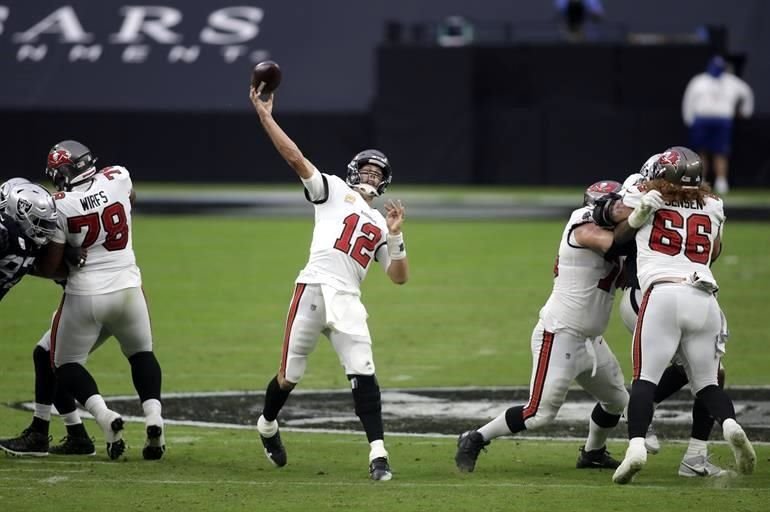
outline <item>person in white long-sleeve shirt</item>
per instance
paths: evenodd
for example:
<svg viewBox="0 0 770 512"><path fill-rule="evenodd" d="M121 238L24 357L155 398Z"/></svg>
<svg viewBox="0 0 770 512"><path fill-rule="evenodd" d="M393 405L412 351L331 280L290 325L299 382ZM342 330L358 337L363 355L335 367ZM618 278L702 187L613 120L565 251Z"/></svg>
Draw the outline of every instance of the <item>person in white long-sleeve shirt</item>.
<svg viewBox="0 0 770 512"><path fill-rule="evenodd" d="M753 114L754 102L753 92L748 84L729 71L726 61L721 56L715 56L710 61L706 72L697 75L691 79L685 91L682 104L682 111L684 122L689 128L690 146L698 151L704 164L709 153L713 158L714 188L717 193L724 194L728 192L728 161L732 131L733 120L737 113L742 117L749 117Z"/></svg>

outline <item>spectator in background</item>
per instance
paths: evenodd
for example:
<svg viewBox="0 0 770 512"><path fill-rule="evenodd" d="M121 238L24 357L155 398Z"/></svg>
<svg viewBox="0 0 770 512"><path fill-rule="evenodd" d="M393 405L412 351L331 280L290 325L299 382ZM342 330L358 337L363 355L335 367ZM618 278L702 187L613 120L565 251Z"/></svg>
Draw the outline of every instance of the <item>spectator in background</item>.
<svg viewBox="0 0 770 512"><path fill-rule="evenodd" d="M710 60L706 71L697 75L690 80L683 97L682 110L684 122L689 128L690 146L698 152L705 167L709 153L712 157L714 177L714 189L719 195L729 192L728 177L728 159L732 134L733 117L737 114L744 118L752 116L754 101L752 89L745 82L729 71L727 62L720 56L715 56ZM707 174L709 169L706 167L703 174Z"/></svg>
<svg viewBox="0 0 770 512"><path fill-rule="evenodd" d="M560 16L564 21L566 29L566 35L568 40L573 41L580 41L584 39L584 33L583 28L587 19L598 21L604 18L604 10L600 0L555 0L555 6Z"/></svg>

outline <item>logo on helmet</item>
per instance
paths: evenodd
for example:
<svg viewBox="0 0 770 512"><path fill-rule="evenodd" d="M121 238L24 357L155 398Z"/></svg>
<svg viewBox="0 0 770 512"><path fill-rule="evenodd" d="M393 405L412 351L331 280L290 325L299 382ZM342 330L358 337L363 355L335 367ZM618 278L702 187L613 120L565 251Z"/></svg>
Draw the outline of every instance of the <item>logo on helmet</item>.
<svg viewBox="0 0 770 512"><path fill-rule="evenodd" d="M62 149L55 149L50 152L48 156L48 166L54 168L66 164L72 164L71 155L69 151Z"/></svg>
<svg viewBox="0 0 770 512"><path fill-rule="evenodd" d="M679 153L674 151L667 151L662 153L658 161L661 164L668 164L674 166L676 166L680 159Z"/></svg>
<svg viewBox="0 0 770 512"><path fill-rule="evenodd" d="M29 201L23 198L19 198L17 204L17 210L18 214L22 214L25 216L27 216L32 208L33 204Z"/></svg>

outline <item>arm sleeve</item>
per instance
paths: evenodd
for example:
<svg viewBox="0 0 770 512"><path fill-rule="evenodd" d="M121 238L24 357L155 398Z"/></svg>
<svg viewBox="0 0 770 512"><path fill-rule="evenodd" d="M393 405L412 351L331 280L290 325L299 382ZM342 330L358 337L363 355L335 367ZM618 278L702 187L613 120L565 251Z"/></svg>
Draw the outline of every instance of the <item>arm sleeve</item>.
<svg viewBox="0 0 770 512"><path fill-rule="evenodd" d="M322 204L328 199L329 193L329 186L327 177L314 168L311 176L306 179L300 178L305 188L305 196L307 200L314 204Z"/></svg>
<svg viewBox="0 0 770 512"><path fill-rule="evenodd" d="M742 86L740 110L740 114L745 118L749 117L753 114L754 106L754 97L753 92L751 88L746 82L740 81L740 83Z"/></svg>

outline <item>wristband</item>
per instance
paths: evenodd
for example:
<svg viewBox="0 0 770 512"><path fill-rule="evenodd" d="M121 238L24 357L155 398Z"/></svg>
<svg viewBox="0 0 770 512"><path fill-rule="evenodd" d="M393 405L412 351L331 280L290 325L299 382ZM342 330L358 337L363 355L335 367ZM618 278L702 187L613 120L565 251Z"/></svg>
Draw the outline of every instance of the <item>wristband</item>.
<svg viewBox="0 0 770 512"><path fill-rule="evenodd" d="M651 212L649 208L645 208L643 205L634 209L627 219L629 226L635 229L638 229L646 223L650 216Z"/></svg>
<svg viewBox="0 0 770 512"><path fill-rule="evenodd" d="M403 233L399 233L395 235L388 234L387 241L387 247L389 256L391 260L400 260L406 258L406 253L403 236Z"/></svg>

